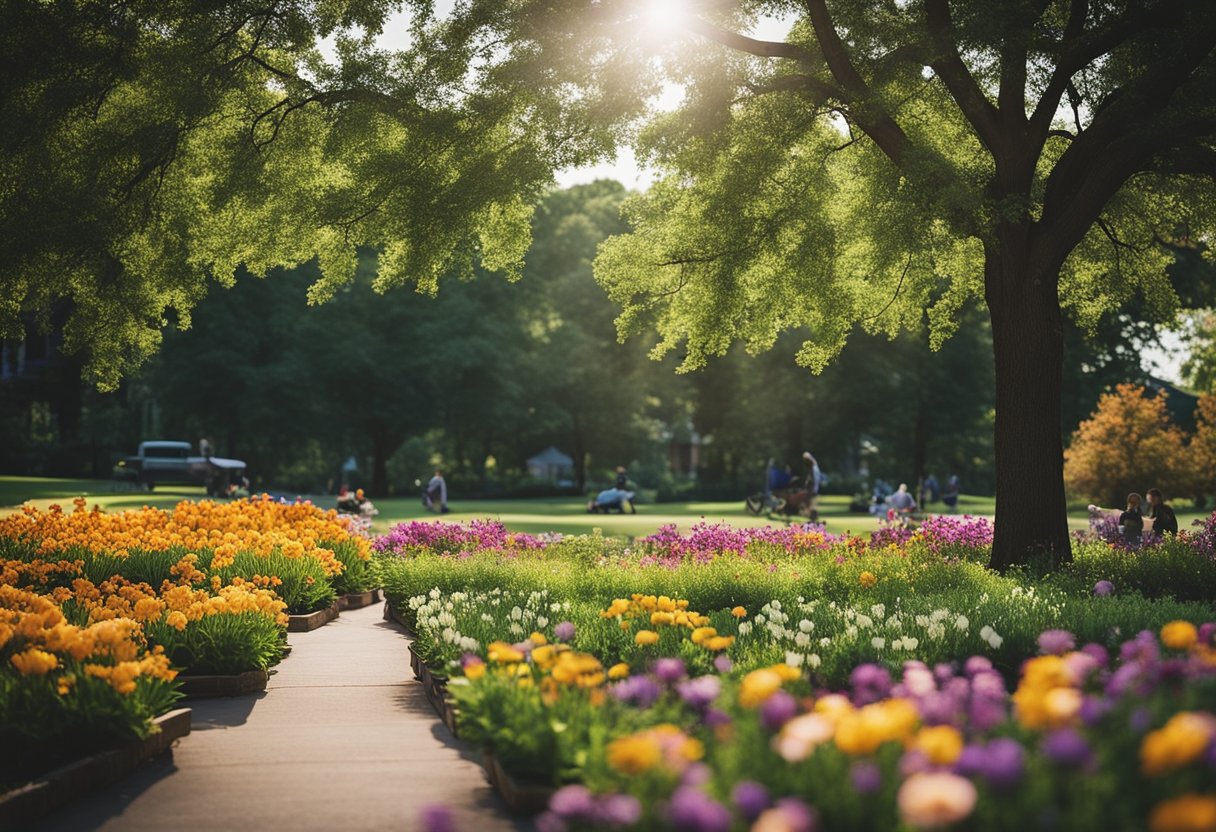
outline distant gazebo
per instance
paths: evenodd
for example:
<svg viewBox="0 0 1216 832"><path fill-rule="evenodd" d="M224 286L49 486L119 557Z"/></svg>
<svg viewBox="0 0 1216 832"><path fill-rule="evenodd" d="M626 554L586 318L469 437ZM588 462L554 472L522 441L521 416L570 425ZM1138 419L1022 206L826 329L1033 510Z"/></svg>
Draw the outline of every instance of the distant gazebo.
<svg viewBox="0 0 1216 832"><path fill-rule="evenodd" d="M537 480L546 481L556 485L561 480L569 480L573 473L574 462L572 458L555 447L550 446L527 460L526 463L530 476Z"/></svg>

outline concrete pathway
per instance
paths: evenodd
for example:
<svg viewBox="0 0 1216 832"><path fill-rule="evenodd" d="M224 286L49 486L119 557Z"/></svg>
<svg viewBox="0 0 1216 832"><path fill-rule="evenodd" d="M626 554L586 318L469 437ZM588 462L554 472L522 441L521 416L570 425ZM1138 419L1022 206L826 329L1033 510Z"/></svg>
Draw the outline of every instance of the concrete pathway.
<svg viewBox="0 0 1216 832"><path fill-rule="evenodd" d="M307 832L311 830L420 830L420 809L434 803L453 807L458 829L485 832L531 828L509 818L469 748L453 739L436 715L410 671L406 637L396 625L382 620L382 605L342 613L340 618L313 632L290 634L293 652L277 669L267 691L255 695L193 702L193 729L170 753L148 763L119 784L64 807L35 828L45 830L111 830L115 832L192 832L196 830L243 830Z"/></svg>

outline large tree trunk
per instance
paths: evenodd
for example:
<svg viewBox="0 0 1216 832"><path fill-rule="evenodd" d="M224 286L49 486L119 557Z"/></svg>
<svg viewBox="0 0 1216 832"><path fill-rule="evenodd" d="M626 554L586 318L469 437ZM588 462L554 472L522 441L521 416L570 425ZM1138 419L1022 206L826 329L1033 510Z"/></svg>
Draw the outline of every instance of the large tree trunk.
<svg viewBox="0 0 1216 832"><path fill-rule="evenodd" d="M1016 564L1025 564L1036 554L1048 554L1056 565L1072 559L1063 480L1063 452L1061 432L1063 342L1062 317L1058 296L1058 269L1035 263L1025 234L1017 230L1003 236L1001 247L989 247L985 269L986 296L992 322L996 391L995 456L997 476L996 527L990 567L1002 572Z"/></svg>

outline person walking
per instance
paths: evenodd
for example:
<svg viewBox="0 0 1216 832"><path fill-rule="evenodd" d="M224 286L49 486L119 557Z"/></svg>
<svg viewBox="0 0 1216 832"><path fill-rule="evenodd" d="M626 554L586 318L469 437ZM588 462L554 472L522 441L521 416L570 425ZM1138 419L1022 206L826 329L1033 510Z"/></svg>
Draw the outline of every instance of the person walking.
<svg viewBox="0 0 1216 832"><path fill-rule="evenodd" d="M450 509L447 504L447 497L446 482L440 469L436 469L432 478L428 483L424 497L424 503L428 510L435 510L437 504L439 513L444 514L449 513Z"/></svg>
<svg viewBox="0 0 1216 832"><path fill-rule="evenodd" d="M1178 522L1175 512L1171 506L1164 502L1162 492L1156 488L1151 488L1146 493L1150 509L1149 516L1152 520L1152 532L1157 535L1178 534Z"/></svg>
<svg viewBox="0 0 1216 832"><path fill-rule="evenodd" d="M1142 499L1138 493L1132 493L1128 495L1126 510L1119 516L1119 525L1125 541L1130 548L1138 549L1142 541L1144 525L1142 510Z"/></svg>
<svg viewBox="0 0 1216 832"><path fill-rule="evenodd" d="M823 480L823 476L816 458L807 450L802 456L807 465L806 485L807 493L806 515L813 522L818 521L817 501Z"/></svg>

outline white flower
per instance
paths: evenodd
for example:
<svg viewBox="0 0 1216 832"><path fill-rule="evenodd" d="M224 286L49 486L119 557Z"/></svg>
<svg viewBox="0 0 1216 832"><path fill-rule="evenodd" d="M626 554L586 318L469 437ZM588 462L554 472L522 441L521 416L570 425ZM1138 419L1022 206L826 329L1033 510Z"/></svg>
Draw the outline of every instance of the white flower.
<svg viewBox="0 0 1216 832"><path fill-rule="evenodd" d="M478 641L470 637L463 637L460 643L461 649L466 652L476 651L480 646Z"/></svg>
<svg viewBox="0 0 1216 832"><path fill-rule="evenodd" d="M856 618L856 623L859 628L866 629L873 627L873 621L870 617L863 614L858 614Z"/></svg>
<svg viewBox="0 0 1216 832"><path fill-rule="evenodd" d="M882 637L875 637L871 639L871 645L877 650L883 650L886 645L886 639Z"/></svg>
<svg viewBox="0 0 1216 832"><path fill-rule="evenodd" d="M797 646L801 648L805 648L809 646L811 642L811 638L809 634L804 632L799 632L794 636L794 641Z"/></svg>
<svg viewBox="0 0 1216 832"><path fill-rule="evenodd" d="M760 625L764 625L767 621L766 617L762 614L757 614L753 620L755 624Z"/></svg>
<svg viewBox="0 0 1216 832"><path fill-rule="evenodd" d="M752 623L744 621L739 623L738 628L738 634L741 636L747 636L751 631L752 627Z"/></svg>
<svg viewBox="0 0 1216 832"><path fill-rule="evenodd" d="M513 622L510 624L509 631L514 635L522 635L524 631L523 627L519 623Z"/></svg>
<svg viewBox="0 0 1216 832"><path fill-rule="evenodd" d="M435 617L430 617L427 621L428 626L432 629L439 629L439 620Z"/></svg>
<svg viewBox="0 0 1216 832"><path fill-rule="evenodd" d="M931 616L932 621L937 622L943 621L947 618L949 614L948 610L939 608L939 609L934 610Z"/></svg>
<svg viewBox="0 0 1216 832"><path fill-rule="evenodd" d="M781 610L782 606L779 600L775 599L771 601L771 605L772 609L777 610Z"/></svg>
<svg viewBox="0 0 1216 832"><path fill-rule="evenodd" d="M808 666L812 668L818 668L821 664L821 660L818 654L809 654L806 658Z"/></svg>
<svg viewBox="0 0 1216 832"><path fill-rule="evenodd" d="M536 620L537 627L542 629L546 627L549 623L549 619L544 616L539 616Z"/></svg>
<svg viewBox="0 0 1216 832"><path fill-rule="evenodd" d="M910 651L915 650L918 646L919 642L918 639L908 636L903 636L903 645L905 650Z"/></svg>
<svg viewBox="0 0 1216 832"><path fill-rule="evenodd" d="M845 627L845 632L848 637L853 638L857 636L858 632L858 628L854 624L850 624Z"/></svg>
<svg viewBox="0 0 1216 832"><path fill-rule="evenodd" d="M804 619L799 622L799 630L804 633L811 633L814 629L814 622L808 619Z"/></svg>
<svg viewBox="0 0 1216 832"><path fill-rule="evenodd" d="M440 598L441 594L440 590L437 588L432 588L428 593L430 598L435 599Z"/></svg>
<svg viewBox="0 0 1216 832"><path fill-rule="evenodd" d="M785 663L792 667L801 667L806 659L802 654L794 652L786 652L785 657Z"/></svg>
<svg viewBox="0 0 1216 832"><path fill-rule="evenodd" d="M491 623L494 621L494 617L487 613L482 613L480 617L483 622Z"/></svg>
<svg viewBox="0 0 1216 832"><path fill-rule="evenodd" d="M969 619L964 615L960 614L956 619L955 624L955 628L961 632L966 632L969 626Z"/></svg>
<svg viewBox="0 0 1216 832"><path fill-rule="evenodd" d="M522 620L523 616L523 612L519 606L514 606L510 613L510 619L517 621Z"/></svg>
<svg viewBox="0 0 1216 832"><path fill-rule="evenodd" d="M871 612L874 617L880 619L884 619L886 612L885 604L878 603L871 606Z"/></svg>
<svg viewBox="0 0 1216 832"><path fill-rule="evenodd" d="M831 643L831 639L827 637L820 638L820 646L825 648L829 647Z"/></svg>

